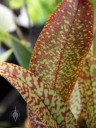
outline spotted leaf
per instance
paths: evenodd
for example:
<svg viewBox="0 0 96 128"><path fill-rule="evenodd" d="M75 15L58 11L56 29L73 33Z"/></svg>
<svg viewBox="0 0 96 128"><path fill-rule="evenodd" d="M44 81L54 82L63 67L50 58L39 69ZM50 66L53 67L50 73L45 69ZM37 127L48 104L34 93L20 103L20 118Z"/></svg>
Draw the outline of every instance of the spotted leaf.
<svg viewBox="0 0 96 128"><path fill-rule="evenodd" d="M93 14L91 5L89 1L90 0L63 0L59 6L57 8L53 14L49 19L39 37L36 43L32 56L30 63L30 71L34 72L34 74L40 77L46 83L50 86L51 84L55 90L62 95L65 99L68 98L74 86L73 82L74 83L77 77L78 73L78 69L80 66L83 59L86 55L88 52L91 45L92 40L93 36Z"/></svg>
<svg viewBox="0 0 96 128"><path fill-rule="evenodd" d="M89 128L95 128L96 126L96 57L91 53L93 52L89 53L87 57L85 63L84 61L83 67L81 71L80 75L78 79L79 86L81 95L81 96L82 112L85 113L85 117L88 127Z"/></svg>
<svg viewBox="0 0 96 128"><path fill-rule="evenodd" d="M28 72L25 68L25 70L22 68L18 66L11 64L4 63L0 63L0 75L1 75L7 79L19 92L24 99L27 103L30 109L31 109L31 106L34 111L35 115L36 116L39 118L38 122L41 118L42 120L42 125L47 126L45 125L51 126L55 128L56 127L56 123L52 120L52 116L50 116L50 114L47 109L46 109L44 105L40 100L38 96L34 91L33 89L32 91L32 86L34 89L35 85L34 85L35 83L33 82L36 82L34 77L35 77L31 72ZM44 120L42 119L43 117L44 119ZM33 87L32 85L33 83ZM35 118L34 116L33 118ZM34 81L33 79L34 78ZM31 117L30 118L31 120ZM51 125L48 125L49 124Z"/></svg>
<svg viewBox="0 0 96 128"><path fill-rule="evenodd" d="M41 79L34 75L32 72L28 71L27 70L15 65L6 63L0 63L0 75L1 75L7 79L20 93L27 103L29 108L30 113L31 112L29 116L30 116L31 120L33 117L31 118L31 113L32 115L32 117L34 114L39 118L38 122L41 122L41 124L47 127L47 126L51 128L51 127L56 128L57 126L61 128L68 127L66 128L77 127L76 120L75 120L73 115L70 110L69 106L69 102L65 103L63 99L58 95L56 93L51 87L49 87L41 81ZM31 109L35 112L32 114Z"/></svg>

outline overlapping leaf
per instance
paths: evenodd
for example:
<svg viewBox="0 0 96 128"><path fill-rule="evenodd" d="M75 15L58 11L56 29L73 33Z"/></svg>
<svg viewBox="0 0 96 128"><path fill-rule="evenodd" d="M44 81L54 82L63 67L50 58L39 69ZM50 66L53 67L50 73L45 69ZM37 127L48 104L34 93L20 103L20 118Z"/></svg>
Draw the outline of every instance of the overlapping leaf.
<svg viewBox="0 0 96 128"><path fill-rule="evenodd" d="M85 117L88 127L89 128L95 128L96 126L96 57L91 53L89 53L87 57L85 63L84 61L83 67L81 71L81 73L78 79L81 96L82 110L83 113L85 113Z"/></svg>
<svg viewBox="0 0 96 128"><path fill-rule="evenodd" d="M77 80L71 95L70 98L70 108L75 118L78 120L78 118L81 112L82 106L81 102L80 91L78 85L78 80Z"/></svg>
<svg viewBox="0 0 96 128"><path fill-rule="evenodd" d="M15 55L18 61L21 66L27 69L29 68L29 63L31 56L32 52L29 50L27 46L23 45L20 41L20 40L17 39L12 36L9 35L12 48Z"/></svg>
<svg viewBox="0 0 96 128"><path fill-rule="evenodd" d="M13 49L9 49L9 50L2 54L0 54L0 62L4 62L5 61L9 58L13 51L11 50Z"/></svg>
<svg viewBox="0 0 96 128"><path fill-rule="evenodd" d="M39 118L41 124L47 127L52 128L50 127L56 128L57 126L61 128L65 127L69 128L73 127L77 127L76 121L73 116L71 112L70 113L69 103L64 103L63 99L59 96L56 93L51 87L49 87L41 81L41 79L35 76L34 75L34 74L28 71L27 70L15 65L6 63L0 63L0 75L1 75L7 79L20 93L23 97L27 103L30 111L30 118L32 119L33 117L31 118L31 113L33 115L31 110L33 110L34 114Z"/></svg>
<svg viewBox="0 0 96 128"><path fill-rule="evenodd" d="M62 95L65 99L70 96L67 94L70 94L74 86L73 86L78 74L78 68L79 68L84 57L88 52L92 41L93 33L93 14L91 5L88 0L63 0L62 2L55 11L48 21L40 35L38 39L31 59L30 66L30 70L35 74L40 77L43 81L49 85L52 85L55 90Z"/></svg>

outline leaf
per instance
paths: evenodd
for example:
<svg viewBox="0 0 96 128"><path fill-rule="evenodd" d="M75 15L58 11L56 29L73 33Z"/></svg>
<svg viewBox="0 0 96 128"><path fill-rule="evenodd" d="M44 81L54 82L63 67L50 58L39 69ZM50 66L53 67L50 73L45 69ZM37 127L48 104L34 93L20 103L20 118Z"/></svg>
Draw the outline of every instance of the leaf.
<svg viewBox="0 0 96 128"><path fill-rule="evenodd" d="M28 71L27 70L15 65L11 64L4 63L0 63L0 75L4 76L19 92L24 99L27 103L30 109L32 108L37 116L40 118L39 120L43 121L40 123L48 125L49 124L52 124L50 125L52 126L56 126L56 125L52 119L52 116L51 118L50 114L44 105L40 100L38 96L38 94L37 96L34 90L33 91L30 84L33 84L33 88L35 87L34 84L34 80L33 82L34 75ZM45 117L43 117L44 119L45 120L41 120L42 118L43 115ZM50 122L51 120L51 123Z"/></svg>
<svg viewBox="0 0 96 128"><path fill-rule="evenodd" d="M4 121L0 121L0 127L5 128L6 127L10 127L11 124L8 122Z"/></svg>
<svg viewBox="0 0 96 128"><path fill-rule="evenodd" d="M56 6L61 0L57 1L58 0L47 0L49 1L43 0L14 0L16 1L12 0L9 0L9 6L13 9L18 9L22 7L26 4L27 5L27 9L29 17L30 17L30 21L36 25L40 25L44 24L49 14L53 12L53 11Z"/></svg>
<svg viewBox="0 0 96 128"><path fill-rule="evenodd" d="M94 30L96 27L96 1L94 0L89 0L93 7L93 13L94 17L93 15L94 21Z"/></svg>
<svg viewBox="0 0 96 128"><path fill-rule="evenodd" d="M3 42L6 46L10 48L11 47L10 44L10 40L9 36L6 32L0 31L0 42Z"/></svg>
<svg viewBox="0 0 96 128"><path fill-rule="evenodd" d="M91 4L92 2L93 7L94 19L94 32L93 45L93 52L95 56L96 54L96 1L94 0L90 0Z"/></svg>
<svg viewBox="0 0 96 128"><path fill-rule="evenodd" d="M79 69L81 65L83 60L89 51L90 47L92 43L93 35L93 17L92 6L88 0L63 0L60 4L47 22L36 43L32 56L30 63L30 71L32 71L35 75L39 76L42 80L50 86L51 84L53 87L65 100L68 99L72 91L76 81L79 72L78 69Z"/></svg>
<svg viewBox="0 0 96 128"><path fill-rule="evenodd" d="M82 106L81 101L80 97L81 99L80 95L80 91L78 85L78 80L77 80L71 95L70 98L70 108L73 114L77 121L77 119L78 119L81 112L81 108ZM74 103L74 101L75 101L75 102Z"/></svg>
<svg viewBox="0 0 96 128"><path fill-rule="evenodd" d="M96 29L94 33L93 44L93 52L95 56L96 54Z"/></svg>
<svg viewBox="0 0 96 128"><path fill-rule="evenodd" d="M10 50L9 50L4 53L0 55L0 62L3 62L7 60L11 55L13 51L12 50L11 48Z"/></svg>
<svg viewBox="0 0 96 128"><path fill-rule="evenodd" d="M16 26L14 17L12 11L5 6L1 4L0 5L0 31L5 32L12 32L16 30Z"/></svg>
<svg viewBox="0 0 96 128"><path fill-rule="evenodd" d="M5 113L6 109L4 106L0 106L0 115L3 115Z"/></svg>
<svg viewBox="0 0 96 128"><path fill-rule="evenodd" d="M46 20L49 13L47 10L47 7L44 11L44 7L46 6L43 5L44 1L43 2L34 0L29 1L31 0L29 0L28 4L29 3L30 3L30 7L29 5L27 9L29 17L31 22L36 25L40 25L44 24ZM51 3L52 5L52 2Z"/></svg>
<svg viewBox="0 0 96 128"><path fill-rule="evenodd" d="M96 6L96 1L94 0L90 0L90 1L95 8Z"/></svg>
<svg viewBox="0 0 96 128"><path fill-rule="evenodd" d="M80 75L78 79L79 86L81 95L81 96L82 112L85 113L85 117L88 127L89 128L95 128L96 126L96 58L92 53L91 51L87 56L87 57L83 65L83 67L81 71Z"/></svg>
<svg viewBox="0 0 96 128"><path fill-rule="evenodd" d="M9 0L9 4L10 8L14 9L18 9L24 6L24 0Z"/></svg>
<svg viewBox="0 0 96 128"><path fill-rule="evenodd" d="M6 63L0 63L0 75L1 75L7 79L19 92L25 100L27 102L28 106L29 109L31 113L30 116L32 122L33 117L31 117L32 113L32 109L34 113L37 117L38 117L42 125L57 128L56 124L57 123L58 127L66 127L68 128L73 127L77 127L76 121L73 116L71 112L70 113L69 103L65 103L63 99L58 95L56 93L53 89L49 87L41 81L39 77L35 76L34 75L34 74L27 70L15 65ZM54 122L56 121L56 123Z"/></svg>
<svg viewBox="0 0 96 128"><path fill-rule="evenodd" d="M35 0L26 0L28 1L27 4L28 5L30 2L30 6L27 6L28 8L27 7L28 14L30 18L30 20L33 24L38 25L44 25L45 22L48 17L48 15L50 15L53 11L55 8L57 4L55 0L47 0L49 1L43 0L37 0L39 1ZM61 0L58 1L60 2Z"/></svg>
<svg viewBox="0 0 96 128"><path fill-rule="evenodd" d="M32 52L28 49L29 48L24 45L17 39L12 36L10 36L11 42L11 46L16 57L20 65L26 68L27 70L29 66L29 62L31 57Z"/></svg>

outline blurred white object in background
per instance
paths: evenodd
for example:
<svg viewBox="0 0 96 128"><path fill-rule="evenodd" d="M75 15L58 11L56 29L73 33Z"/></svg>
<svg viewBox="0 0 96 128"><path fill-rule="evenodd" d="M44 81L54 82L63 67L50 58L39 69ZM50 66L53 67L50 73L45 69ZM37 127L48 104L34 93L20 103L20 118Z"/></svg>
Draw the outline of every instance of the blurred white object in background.
<svg viewBox="0 0 96 128"><path fill-rule="evenodd" d="M12 32L16 30L15 18L11 10L5 6L1 4L0 5L0 31L5 32Z"/></svg>
<svg viewBox="0 0 96 128"><path fill-rule="evenodd" d="M16 22L17 20L17 24L26 28L29 28L29 22L31 25L32 27L32 23L30 23L26 10L24 6L22 9L21 7L20 13L19 17L18 15Z"/></svg>

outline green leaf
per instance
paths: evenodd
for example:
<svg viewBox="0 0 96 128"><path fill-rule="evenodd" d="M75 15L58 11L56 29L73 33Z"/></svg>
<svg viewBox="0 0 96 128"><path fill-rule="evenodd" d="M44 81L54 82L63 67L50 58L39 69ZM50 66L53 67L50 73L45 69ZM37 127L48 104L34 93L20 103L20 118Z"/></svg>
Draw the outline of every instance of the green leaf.
<svg viewBox="0 0 96 128"><path fill-rule="evenodd" d="M27 47L20 42L21 41L17 39L12 36L10 36L11 41L11 45L14 53L20 65L27 69L28 69L29 65L29 63L31 56L32 52L27 48L29 47Z"/></svg>
<svg viewBox="0 0 96 128"><path fill-rule="evenodd" d="M10 57L12 53L12 49L9 50L4 53L0 55L0 62L4 62L5 61Z"/></svg>
<svg viewBox="0 0 96 128"><path fill-rule="evenodd" d="M41 2L36 0L32 1L34 0L30 1L30 6L28 6L27 11L28 9L28 14L30 18L30 21L35 24L42 24L46 21L48 13L47 13L45 9L44 11L42 5L41 7Z"/></svg>
<svg viewBox="0 0 96 128"><path fill-rule="evenodd" d="M45 23L45 22L48 18L48 14L49 16L53 11L57 5L58 3L57 1L57 4L55 0L47 0L49 1L43 0L30 0L32 1L28 0L30 4L30 6L28 6L27 10L28 8L28 12L31 22L37 25L40 24L41 24L41 25Z"/></svg>
<svg viewBox="0 0 96 128"><path fill-rule="evenodd" d="M10 48L11 47L10 43L10 39L8 34L6 32L0 31L0 42L3 42L6 46Z"/></svg>
<svg viewBox="0 0 96 128"><path fill-rule="evenodd" d="M94 8L94 28L96 28L96 6L92 8Z"/></svg>
<svg viewBox="0 0 96 128"><path fill-rule="evenodd" d="M96 26L96 0L90 0L91 3L93 7L94 19L94 29Z"/></svg>
<svg viewBox="0 0 96 128"><path fill-rule="evenodd" d="M10 123L5 121L0 121L0 127L3 128L10 127Z"/></svg>
<svg viewBox="0 0 96 128"><path fill-rule="evenodd" d="M59 0L47 0L49 1L43 0L15 0L17 1L13 0L9 0L9 6L13 9L18 9L25 5L24 4L28 5L26 6L27 8L28 14L31 22L37 25L40 24L41 24L41 25L45 23L45 22L48 17L48 15L52 13L56 6L61 0L57 1Z"/></svg>
<svg viewBox="0 0 96 128"><path fill-rule="evenodd" d="M24 0L9 0L9 4L10 8L14 9L18 9L24 6Z"/></svg>
<svg viewBox="0 0 96 128"><path fill-rule="evenodd" d="M7 109L3 106L0 106L0 115L3 115L6 110Z"/></svg>
<svg viewBox="0 0 96 128"><path fill-rule="evenodd" d="M96 54L96 29L95 31L93 41L93 52L95 56Z"/></svg>
<svg viewBox="0 0 96 128"><path fill-rule="evenodd" d="M23 124L18 127L22 128L25 128L24 124Z"/></svg>
<svg viewBox="0 0 96 128"><path fill-rule="evenodd" d="M96 0L90 0L90 1L95 8L96 6Z"/></svg>

